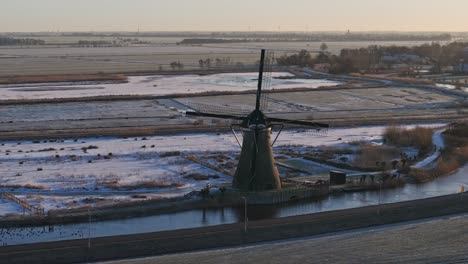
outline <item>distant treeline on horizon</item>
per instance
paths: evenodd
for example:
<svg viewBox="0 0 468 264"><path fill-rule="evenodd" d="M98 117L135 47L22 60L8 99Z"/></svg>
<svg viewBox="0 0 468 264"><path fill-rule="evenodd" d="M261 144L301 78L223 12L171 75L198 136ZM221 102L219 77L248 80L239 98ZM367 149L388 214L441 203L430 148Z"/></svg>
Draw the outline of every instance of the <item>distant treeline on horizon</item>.
<svg viewBox="0 0 468 264"><path fill-rule="evenodd" d="M186 38L177 44L187 44L191 45L204 44L230 43L251 42L322 42L367 41L450 41L453 39L449 33L433 35L417 35L395 34L353 34L340 35L329 35L325 34L309 35L297 35L293 34L288 37L283 36L256 36L256 38L230 38L226 35L222 38Z"/></svg>
<svg viewBox="0 0 468 264"><path fill-rule="evenodd" d="M303 38L314 39L319 41L323 40L344 39L375 39L379 40L396 39L411 39L415 38L425 40L430 39L451 40L452 34L448 32L349 32L275 32L271 31L233 32L199 32L182 31L178 32L52 32L8 33L0 33L0 35L11 37L27 36L28 37L40 37L61 36L65 37L69 36L74 37L168 37L191 38L275 38Z"/></svg>
<svg viewBox="0 0 468 264"><path fill-rule="evenodd" d="M137 32L132 33L118 32L103 33L91 32L53 33L44 32L42 33L7 33L0 35L0 46L13 45L40 45L49 44L43 40L34 38L55 36L68 37L84 37L80 44L91 40L85 39L91 37L103 37L120 38L171 37L184 38L178 44L197 45L206 44L233 43L248 42L330 42L359 41L431 41L435 42L442 41L451 41L453 36L449 33L361 33L363 32L353 33L349 32L343 33L328 33L322 32L318 33L290 32L215 32L211 33L205 32L145 32L141 33ZM110 40L101 40L108 42Z"/></svg>

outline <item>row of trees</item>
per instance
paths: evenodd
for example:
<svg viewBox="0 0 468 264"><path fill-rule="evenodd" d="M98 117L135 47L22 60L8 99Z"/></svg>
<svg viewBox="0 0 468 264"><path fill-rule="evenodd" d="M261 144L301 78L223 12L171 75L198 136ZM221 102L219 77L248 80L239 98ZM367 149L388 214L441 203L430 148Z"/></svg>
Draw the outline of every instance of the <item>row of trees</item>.
<svg viewBox="0 0 468 264"><path fill-rule="evenodd" d="M180 70L184 68L184 65L179 61L175 61L170 63L170 68L171 66L172 70L176 70L176 69Z"/></svg>
<svg viewBox="0 0 468 264"><path fill-rule="evenodd" d="M213 59L209 58L199 60L199 66L202 68L220 67L231 66L235 66L240 68L244 67L244 64L239 62L235 63L237 62L232 61L230 57L226 57L222 58L217 58ZM172 70L179 70L184 69L185 65L179 61L173 61L175 62L171 62L169 66L170 66ZM160 66L159 68L160 72L162 70L162 66Z"/></svg>
<svg viewBox="0 0 468 264"><path fill-rule="evenodd" d="M110 41L100 40L79 40L78 42L78 46L83 47L102 47L111 46L114 44Z"/></svg>
<svg viewBox="0 0 468 264"><path fill-rule="evenodd" d="M244 64L240 62L236 62L229 57L222 57L220 58L212 58L200 59L198 62L199 66L202 68L207 68L214 67L212 66L218 67L235 66L240 68L244 66Z"/></svg>
<svg viewBox="0 0 468 264"><path fill-rule="evenodd" d="M269 42L276 41L286 42L303 41L317 42L348 41L450 41L453 37L447 33L435 34L413 33L364 33L358 32L332 33L322 32L324 33L314 32L303 33L295 32L216 32L209 34L199 34L185 41L187 43L192 44L197 43L201 44L206 43L214 43L239 42L238 40L252 41L256 40Z"/></svg>
<svg viewBox="0 0 468 264"><path fill-rule="evenodd" d="M44 45L46 41L38 39L23 38L19 38L1 37L0 35L0 46L17 45Z"/></svg>
<svg viewBox="0 0 468 264"><path fill-rule="evenodd" d="M397 63L399 62L383 61L384 56L392 56L404 54L411 56L418 56L424 59L424 62L417 62L407 61L408 64L426 63L434 66L432 71L436 73L441 71L443 67L456 65L462 61L468 61L468 43L455 42L446 45L442 45L438 43L434 43L411 47L403 46L370 46L366 48L350 49L342 49L339 56L333 55L327 52L328 48L327 44L322 44L320 48L321 51L315 56L306 50L302 50L296 54L280 56L277 60L278 65L294 65L304 67L308 66L312 67L317 64L325 63L330 64L330 73L347 73L355 71L367 71L384 67L390 67L392 63Z"/></svg>
<svg viewBox="0 0 468 264"><path fill-rule="evenodd" d="M377 65L390 64L391 62L382 61L383 55L392 55L390 56L401 54L416 55L427 60L429 62L434 65L433 70L434 73L441 72L443 67L456 65L462 60L468 61L468 56L465 51L468 47L468 43L459 42L455 42L446 45L442 45L438 43L425 44L418 46L409 47L405 46L370 46L366 48L354 49L343 49L341 52L340 57L349 59L353 61L357 68L364 70L368 70Z"/></svg>
<svg viewBox="0 0 468 264"><path fill-rule="evenodd" d="M77 43L78 46L83 47L119 47L128 46L134 44L148 44L151 42L145 41L141 41L140 39L136 38L116 38L118 39L110 40L79 40Z"/></svg>
<svg viewBox="0 0 468 264"><path fill-rule="evenodd" d="M353 72L357 70L353 61L349 59L327 53L326 50L327 49L326 45L322 45L320 53L314 57L306 50L302 50L297 54L288 55L284 55L276 59L278 65L294 65L304 67L312 67L317 64L321 64L326 63L330 64L329 71L335 74L348 73Z"/></svg>

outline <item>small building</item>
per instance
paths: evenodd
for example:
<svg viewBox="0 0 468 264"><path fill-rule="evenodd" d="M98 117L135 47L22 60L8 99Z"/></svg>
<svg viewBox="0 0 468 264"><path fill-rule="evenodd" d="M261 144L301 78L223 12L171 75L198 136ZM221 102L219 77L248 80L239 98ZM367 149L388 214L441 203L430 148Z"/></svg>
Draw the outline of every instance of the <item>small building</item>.
<svg viewBox="0 0 468 264"><path fill-rule="evenodd" d="M464 57L468 59L468 47L463 50Z"/></svg>
<svg viewBox="0 0 468 264"><path fill-rule="evenodd" d="M318 64L314 64L313 69L315 71L327 73L329 72L331 65L332 64L326 63L316 63Z"/></svg>
<svg viewBox="0 0 468 264"><path fill-rule="evenodd" d="M408 54L392 54L390 55L388 54L383 56L381 60L382 62L399 63L421 63L423 64L431 62L428 58L419 56L418 55Z"/></svg>
<svg viewBox="0 0 468 264"><path fill-rule="evenodd" d="M454 67L454 71L461 73L466 73L464 74L468 73L468 63L462 63L458 64L458 65Z"/></svg>
<svg viewBox="0 0 468 264"><path fill-rule="evenodd" d="M329 172L330 180L330 185L341 185L346 184L346 173L338 171L331 171Z"/></svg>

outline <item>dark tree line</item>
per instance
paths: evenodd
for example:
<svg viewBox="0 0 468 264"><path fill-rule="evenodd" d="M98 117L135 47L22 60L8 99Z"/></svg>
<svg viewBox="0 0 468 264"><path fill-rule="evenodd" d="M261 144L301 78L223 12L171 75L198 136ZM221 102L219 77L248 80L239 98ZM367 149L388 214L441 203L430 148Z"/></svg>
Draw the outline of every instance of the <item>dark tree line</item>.
<svg viewBox="0 0 468 264"><path fill-rule="evenodd" d="M322 33L311 33L307 34L295 33L280 33L276 34L256 33L245 34L225 33L213 33L210 38L205 37L191 38L187 38L176 44L200 45L205 44L236 43L249 42L301 42L305 41L310 42L322 42L326 41L330 42L351 41L450 41L452 37L449 33L439 34L406 34L390 33L386 34L366 33L348 33L344 34Z"/></svg>
<svg viewBox="0 0 468 264"><path fill-rule="evenodd" d="M229 57L220 57L222 58L215 57L217 58L212 58L200 59L198 62L199 66L202 68L220 67L224 67L235 66L240 68L244 67L244 64L240 62L236 62Z"/></svg>
<svg viewBox="0 0 468 264"><path fill-rule="evenodd" d="M443 67L456 65L463 61L468 62L468 42L455 42L446 45L442 45L438 43L426 44L411 47L403 46L370 46L366 48L350 49L342 49L338 56L326 52L326 47L324 44L321 52L314 57L306 50L302 50L296 54L284 55L276 59L279 65L292 65L304 67L308 66L312 67L317 64L325 63L329 64L329 69L330 73L347 73L359 71L366 71L380 67L383 67L386 62L381 59L386 55L416 55L424 59L424 64L433 65L433 72L437 73L441 71Z"/></svg>
<svg viewBox="0 0 468 264"><path fill-rule="evenodd" d="M109 46L113 44L111 41L99 40L92 40L94 41L88 40L79 40L78 43L79 46L86 47L96 47L105 46Z"/></svg>
<svg viewBox="0 0 468 264"><path fill-rule="evenodd" d="M434 43L411 47L405 46L369 46L368 48L352 49L342 49L339 57L351 59L360 70L368 70L373 65L381 63L382 56L387 55L396 55L403 54L416 55L426 59L432 64L434 65L433 72L440 72L443 67L457 65L462 60L468 61L468 55L466 51L468 44L467 42L454 42L446 45L442 45L434 42Z"/></svg>
<svg viewBox="0 0 468 264"><path fill-rule="evenodd" d="M0 37L0 46L17 45L44 45L45 43L45 41L44 40L25 38L16 38L4 37Z"/></svg>
<svg viewBox="0 0 468 264"><path fill-rule="evenodd" d="M170 63L170 68L171 66L172 70L176 70L176 69L180 70L184 68L184 65L179 61L175 61Z"/></svg>
<svg viewBox="0 0 468 264"><path fill-rule="evenodd" d="M353 61L349 59L334 55L325 52L321 52L314 57L306 50L301 50L298 54L284 55L276 59L278 65L292 65L304 67L312 67L316 64L326 63L330 65L329 72L337 74L346 73L350 73L356 71L356 68Z"/></svg>

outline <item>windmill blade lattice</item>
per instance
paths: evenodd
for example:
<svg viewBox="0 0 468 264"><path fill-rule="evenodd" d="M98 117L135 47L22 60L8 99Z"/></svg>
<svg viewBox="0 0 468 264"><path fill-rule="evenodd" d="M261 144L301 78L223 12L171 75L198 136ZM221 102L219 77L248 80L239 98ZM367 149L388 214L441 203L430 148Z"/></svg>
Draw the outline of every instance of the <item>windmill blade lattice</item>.
<svg viewBox="0 0 468 264"><path fill-rule="evenodd" d="M264 111L268 109L268 105L269 99L265 92L269 90L271 90L272 84L272 70L275 58L274 57L274 52L269 50L266 50L265 54L264 65L264 69L262 81L262 92L263 90L262 96L260 102L260 110Z"/></svg>
<svg viewBox="0 0 468 264"><path fill-rule="evenodd" d="M274 122L278 122L284 125L290 125L299 126L301 127L299 132L308 134L317 135L327 135L328 133L329 126L330 125L321 123L313 122L306 120L292 120L280 118L267 118L271 121Z"/></svg>

